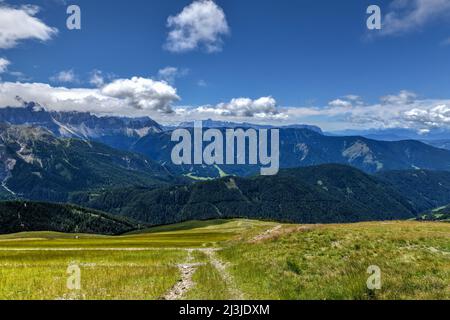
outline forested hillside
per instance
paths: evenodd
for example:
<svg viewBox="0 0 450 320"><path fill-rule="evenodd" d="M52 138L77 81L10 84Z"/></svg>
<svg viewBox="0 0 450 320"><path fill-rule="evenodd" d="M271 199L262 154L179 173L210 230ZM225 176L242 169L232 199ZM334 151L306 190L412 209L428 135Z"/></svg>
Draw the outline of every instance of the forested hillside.
<svg viewBox="0 0 450 320"><path fill-rule="evenodd" d="M250 178L227 177L218 180L203 182L191 185L163 188L154 190L134 189L111 191L93 195L80 194L71 201L87 206L122 215L153 224L165 224L194 219L226 218L241 217L303 223L322 223L401 219L416 217L418 212L416 206L405 198L402 193L383 181L351 167L339 165L323 165L321 166L283 170L276 176L261 176Z"/></svg>
<svg viewBox="0 0 450 320"><path fill-rule="evenodd" d="M421 212L436 208L450 203L450 172L444 171L410 170L406 171L390 171L377 174L376 177L388 183L397 190L415 207L418 212Z"/></svg>
<svg viewBox="0 0 450 320"><path fill-rule="evenodd" d="M51 231L69 233L79 233L102 234L110 235L121 234L133 230L138 229L140 225L130 220L112 216L108 214L90 209L86 209L71 205L65 205L46 203L39 203L15 201L13 202L0 202L0 234L34 231Z"/></svg>

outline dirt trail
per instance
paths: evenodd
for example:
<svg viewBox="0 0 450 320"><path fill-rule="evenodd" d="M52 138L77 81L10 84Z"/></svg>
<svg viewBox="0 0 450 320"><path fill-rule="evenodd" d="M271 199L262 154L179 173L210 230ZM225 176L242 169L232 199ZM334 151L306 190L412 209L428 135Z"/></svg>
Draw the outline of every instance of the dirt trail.
<svg viewBox="0 0 450 320"><path fill-rule="evenodd" d="M208 257L211 263L219 272L227 286L232 296L232 299L237 300L244 300L244 295L237 286L231 274L228 272L226 264L217 257L216 252L217 250L208 249L203 251Z"/></svg>
<svg viewBox="0 0 450 320"><path fill-rule="evenodd" d="M162 299L165 300L178 300L183 299L187 292L195 286L195 282L191 279L199 267L205 265L205 263L192 263L193 260L192 251L200 251L206 254L210 262L218 271L225 282L232 296L232 299L239 300L244 300L244 295L237 287L232 276L228 273L226 264L217 257L216 252L221 249L215 248L201 248L197 249L186 249L188 252L188 258L185 263L178 265L182 277Z"/></svg>
<svg viewBox="0 0 450 320"><path fill-rule="evenodd" d="M288 226L278 225L274 227L265 231L248 241L250 243L258 243L278 238L278 237L287 235L293 233L302 232L306 232L312 230L318 226L318 225L313 226L307 225L309 226Z"/></svg>
<svg viewBox="0 0 450 320"><path fill-rule="evenodd" d="M186 263L178 265L181 274L181 278L167 294L163 298L163 300L178 300L182 299L185 295L194 285L192 278L194 274L199 266L204 265L204 263L191 263L192 259L193 261L192 252L194 250L188 249L188 258Z"/></svg>
<svg viewBox="0 0 450 320"><path fill-rule="evenodd" d="M252 243L260 242L271 238L272 236L280 231L282 227L282 225L278 225L273 228L267 230L251 239L249 242Z"/></svg>

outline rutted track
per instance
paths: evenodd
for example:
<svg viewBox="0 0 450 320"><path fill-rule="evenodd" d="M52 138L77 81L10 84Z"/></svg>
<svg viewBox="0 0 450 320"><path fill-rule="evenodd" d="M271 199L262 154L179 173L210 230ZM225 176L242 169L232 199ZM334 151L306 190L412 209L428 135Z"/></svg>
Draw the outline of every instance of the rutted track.
<svg viewBox="0 0 450 320"><path fill-rule="evenodd" d="M163 300L178 300L182 299L189 290L195 285L192 278L196 271L198 267L205 264L199 263L191 263L192 259L193 261L192 252L193 250L188 249L188 258L186 263L178 265L181 274L181 278L171 289L163 298Z"/></svg>
<svg viewBox="0 0 450 320"><path fill-rule="evenodd" d="M218 270L224 281L226 283L231 295L232 295L233 299L238 300L244 300L244 295L240 289L238 288L232 275L228 272L226 264L221 260L217 257L216 252L218 250L204 250L209 259L212 265Z"/></svg>

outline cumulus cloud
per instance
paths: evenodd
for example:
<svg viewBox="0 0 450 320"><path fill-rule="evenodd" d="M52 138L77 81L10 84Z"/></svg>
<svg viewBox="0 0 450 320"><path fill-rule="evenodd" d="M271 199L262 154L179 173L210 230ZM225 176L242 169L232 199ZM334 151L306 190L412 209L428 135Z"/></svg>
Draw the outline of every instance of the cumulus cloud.
<svg viewBox="0 0 450 320"><path fill-rule="evenodd" d="M16 7L12 7L0 2L0 49L7 49L15 47L21 40L32 39L43 41L47 41L57 34L57 29L48 26L35 16L39 11L38 6L27 5Z"/></svg>
<svg viewBox="0 0 450 320"><path fill-rule="evenodd" d="M175 124L186 121L202 120L211 119L225 121L240 122L249 122L263 124L278 124L287 120L288 116L281 109L274 98L269 96L257 99L243 98L236 98L224 103L220 103L215 105L193 106L179 106L174 108L174 114L163 114L158 118L154 118L163 123Z"/></svg>
<svg viewBox="0 0 450 320"><path fill-rule="evenodd" d="M390 11L385 16L382 29L380 34L387 35L399 35L419 30L428 24L436 20L448 18L450 15L450 1L446 0L394 0L390 7Z"/></svg>
<svg viewBox="0 0 450 320"><path fill-rule="evenodd" d="M387 95L380 98L378 103L367 104L358 99L359 103L351 104L346 100L338 99L324 107L302 107L280 108L280 112L287 115L288 122L305 122L319 125L329 130L356 129L366 129L405 128L414 129L421 133L434 128L450 128L450 100L430 99L420 99L417 94L404 90L396 94Z"/></svg>
<svg viewBox="0 0 450 320"><path fill-rule="evenodd" d="M253 100L249 98L236 98L226 103L220 103L214 106L210 105L202 106L195 109L195 113L202 114L217 115L225 117L255 118L270 118L272 119L284 116L278 111L276 100L272 97L268 96Z"/></svg>
<svg viewBox="0 0 450 320"><path fill-rule="evenodd" d="M364 103L360 97L354 96L346 96L352 100L343 100L340 103L335 102L341 100L335 100L334 104L330 104L324 108L308 108L302 111L305 113L309 111L311 116L318 116L327 118L331 121L340 122L342 126L347 126L347 128L357 127L368 128L387 128L400 126L405 127L411 126L405 118L405 112L419 105L423 108L424 102L419 100L416 94L407 90L403 90L396 94L392 94L380 97L379 103L369 104Z"/></svg>
<svg viewBox="0 0 450 320"><path fill-rule="evenodd" d="M75 70L63 70L51 77L50 76L50 80L53 82L60 83L75 83L79 81L77 76L74 71Z"/></svg>
<svg viewBox="0 0 450 320"><path fill-rule="evenodd" d="M177 78L180 78L185 76L189 73L189 69L181 69L174 67L168 66L158 71L158 78L167 82L171 84L173 84Z"/></svg>
<svg viewBox="0 0 450 320"><path fill-rule="evenodd" d="M167 25L170 30L166 41L165 48L172 52L186 52L201 48L209 52L214 52L221 51L223 43L222 37L230 33L225 14L222 9L214 2L210 0L198 0L185 7L177 16L170 16L167 21Z"/></svg>
<svg viewBox="0 0 450 320"><path fill-rule="evenodd" d="M418 125L423 126L426 128L437 128L450 125L450 104L443 104L427 109L423 109L415 108L404 113L405 117L407 121L412 122Z"/></svg>
<svg viewBox="0 0 450 320"><path fill-rule="evenodd" d="M328 107L331 109L336 108L342 108L347 109L351 108L355 106L360 106L364 104L360 96L351 94L333 100L328 103Z"/></svg>
<svg viewBox="0 0 450 320"><path fill-rule="evenodd" d="M175 89L165 82L156 81L149 79L138 77L134 77L130 79L118 79L109 84L108 84L101 89L101 93L109 97L111 97L126 101L130 105L137 109L144 110L161 111L167 113L172 113L172 102L179 100L178 96Z"/></svg>
<svg viewBox="0 0 450 320"><path fill-rule="evenodd" d="M8 61L8 60L4 58L0 58L0 74L6 72L9 65L10 65L10 61Z"/></svg>
<svg viewBox="0 0 450 320"><path fill-rule="evenodd" d="M6 82L0 83L0 106L21 106L15 97L19 96L26 101L36 101L50 110L67 111L87 111L99 114L108 114L134 116L142 116L147 115L151 116L158 113L172 113L172 103L179 100L176 90L165 82L160 82L149 79L137 77L129 79L119 79L107 84L101 88L77 88L55 87L48 84L40 83L34 83Z"/></svg>

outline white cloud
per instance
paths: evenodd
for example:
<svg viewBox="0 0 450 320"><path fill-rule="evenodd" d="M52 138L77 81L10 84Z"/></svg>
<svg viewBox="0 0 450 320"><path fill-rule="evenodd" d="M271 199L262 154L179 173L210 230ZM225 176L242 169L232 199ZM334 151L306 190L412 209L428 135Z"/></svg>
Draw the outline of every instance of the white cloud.
<svg viewBox="0 0 450 320"><path fill-rule="evenodd" d="M404 113L405 119L410 122L420 126L423 126L427 128L437 128L450 125L450 103L448 104L443 104L427 109L423 109L415 108Z"/></svg>
<svg viewBox="0 0 450 320"><path fill-rule="evenodd" d="M446 0L394 0L391 5L390 10L386 15L384 19L381 34L386 35L399 35L419 30L428 24L436 21L440 19L444 19L450 17L450 1Z"/></svg>
<svg viewBox="0 0 450 320"><path fill-rule="evenodd" d="M192 3L183 9L182 12L175 16L170 16L167 21L167 25L170 29L165 46L166 49L172 52L185 52L194 50L198 48L202 48L209 52L214 52L221 51L223 43L222 36L229 34L230 30L227 22L225 14L222 9L217 4L210 0L197 0Z"/></svg>
<svg viewBox="0 0 450 320"><path fill-rule="evenodd" d="M226 116L251 117L264 118L264 117L273 116L278 114L277 103L274 98L270 97L263 97L258 99L254 100L247 98L237 98L233 99L229 102L225 103L220 103L216 106L212 107L210 106L200 107L196 110L201 111L211 111L218 114Z"/></svg>
<svg viewBox="0 0 450 320"><path fill-rule="evenodd" d="M226 116L249 118L275 118L281 116L277 108L277 104L275 99L269 96L253 100L249 98L236 98L227 103L221 103L215 106L208 105L199 107L194 110L198 113L205 113Z"/></svg>
<svg viewBox="0 0 450 320"><path fill-rule="evenodd" d="M348 108L352 107L352 102L345 100L340 99L336 99L334 100L329 102L329 106L334 107L341 107Z"/></svg>
<svg viewBox="0 0 450 320"><path fill-rule="evenodd" d="M50 79L52 82L63 83L75 83L79 81L77 76L73 70L63 70L51 77Z"/></svg>
<svg viewBox="0 0 450 320"><path fill-rule="evenodd" d="M328 107L332 109L335 108L342 108L347 109L351 108L355 106L360 106L364 104L360 96L351 94L333 100L328 103Z"/></svg>
<svg viewBox="0 0 450 320"><path fill-rule="evenodd" d="M180 78L185 76L189 73L189 69L179 69L175 67L172 67L168 66L158 71L158 78L167 82L171 84L173 84L177 78Z"/></svg>
<svg viewBox="0 0 450 320"><path fill-rule="evenodd" d="M99 114L108 114L134 116L142 116L147 115L152 116L159 113L172 113L172 103L179 100L178 96L175 89L164 82L160 82L144 78L134 77L130 79L118 79L108 84L101 88L77 88L55 87L48 84L40 83L34 83L6 82L0 83L0 106L21 106L15 97L19 96L26 101L33 101L37 102L51 110L66 111L87 111Z"/></svg>
<svg viewBox="0 0 450 320"><path fill-rule="evenodd" d="M395 95L388 95L381 97L379 103L370 104L366 104L362 102L350 106L345 103L339 103L329 104L324 107L300 107L280 108L280 112L287 115L287 119L288 123L303 122L319 125L328 130L357 129L361 129L406 128L415 129L419 131L429 130L433 128L450 128L450 99L446 100L434 99L419 99L416 93L404 90Z"/></svg>
<svg viewBox="0 0 450 320"><path fill-rule="evenodd" d="M108 84L101 89L101 93L107 96L127 101L128 104L139 110L144 110L161 111L167 113L172 113L172 103L180 99L177 94L175 89L165 82L156 81L149 79L138 77L134 77L130 79L118 79L109 84Z"/></svg>
<svg viewBox="0 0 450 320"><path fill-rule="evenodd" d="M42 83L0 82L0 107L11 106L22 106L15 97L20 96L24 101L36 101L50 110L67 111L87 111L102 115L137 116L149 116L163 123L173 123L211 118L217 120L283 125L305 123L317 125L327 130L386 128L408 128L423 132L436 128L450 128L450 99L419 99L417 95L408 91L402 91L397 94L381 97L379 102L371 104L363 103L359 97L353 101L359 101L350 106L345 103L331 103L324 106L287 107L279 106L274 98L269 96L257 99L243 98L232 99L228 102L214 105L194 106L177 106L173 105L180 99L175 88L164 82L146 78L135 77L130 79L117 79L98 88L76 88L56 87Z"/></svg>
<svg viewBox="0 0 450 320"><path fill-rule="evenodd" d="M0 58L0 73L2 73L6 72L9 65L10 65L10 61L8 61L8 60L4 58Z"/></svg>
<svg viewBox="0 0 450 320"><path fill-rule="evenodd" d="M395 95L389 95L382 97L381 98L382 103L387 104L401 105L410 104L414 102L418 96L414 93L406 90L402 90L399 94Z"/></svg>
<svg viewBox="0 0 450 320"><path fill-rule="evenodd" d="M19 7L13 7L0 3L0 49L7 49L15 47L21 40L32 39L47 41L57 34L57 29L48 26L42 21L35 17L39 10L38 6L27 5Z"/></svg>
<svg viewBox="0 0 450 320"><path fill-rule="evenodd" d="M104 85L105 81L102 71L98 70L93 70L91 73L89 81L89 83L97 87L101 87Z"/></svg>
<svg viewBox="0 0 450 320"><path fill-rule="evenodd" d="M450 104L450 100L418 99L417 95L412 92L404 90L397 94L383 96L378 103L369 104L362 101L361 97L354 95L349 95L335 100L325 106L301 106L290 107L277 105L275 99L269 97L253 100L246 98L233 99L228 103L222 103L215 105L209 105L197 107L179 107L174 109L175 115L170 119L161 119L171 122L213 118L217 120L282 125L305 123L317 125L326 130L358 129L409 128L421 131L437 127L450 127Z"/></svg>

